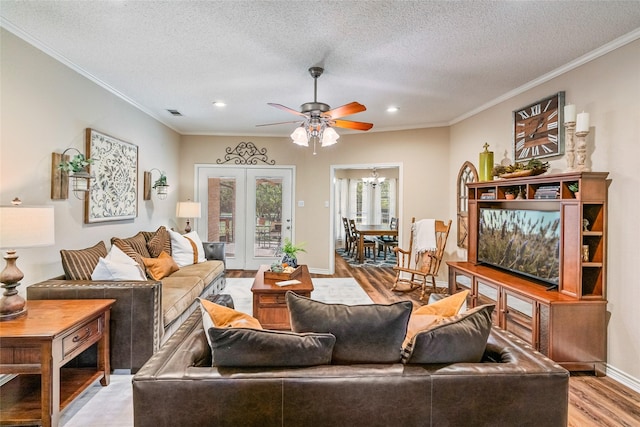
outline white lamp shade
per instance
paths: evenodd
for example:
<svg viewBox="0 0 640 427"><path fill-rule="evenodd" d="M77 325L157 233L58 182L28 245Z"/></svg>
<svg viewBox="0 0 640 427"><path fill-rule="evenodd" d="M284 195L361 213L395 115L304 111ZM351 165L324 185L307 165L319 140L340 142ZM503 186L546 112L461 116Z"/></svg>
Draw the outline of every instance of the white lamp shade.
<svg viewBox="0 0 640 427"><path fill-rule="evenodd" d="M326 147L337 143L337 139L341 136L333 129L334 128L328 127L324 130L322 140L322 147Z"/></svg>
<svg viewBox="0 0 640 427"><path fill-rule="evenodd" d="M306 131L303 127L297 127L291 135L290 135L293 141L293 143L299 145L304 146L308 146L307 132Z"/></svg>
<svg viewBox="0 0 640 427"><path fill-rule="evenodd" d="M0 248L11 249L54 245L55 241L54 216L54 206L0 206Z"/></svg>
<svg viewBox="0 0 640 427"><path fill-rule="evenodd" d="M178 202L176 210L176 217L181 218L201 218L201 204L198 202L193 202L187 201L189 202Z"/></svg>

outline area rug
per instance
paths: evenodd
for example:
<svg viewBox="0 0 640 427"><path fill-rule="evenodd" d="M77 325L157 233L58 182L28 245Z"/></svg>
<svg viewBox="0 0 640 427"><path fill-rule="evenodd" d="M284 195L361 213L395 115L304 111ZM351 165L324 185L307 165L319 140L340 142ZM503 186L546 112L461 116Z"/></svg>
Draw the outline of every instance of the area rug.
<svg viewBox="0 0 640 427"><path fill-rule="evenodd" d="M101 387L98 383L88 388L86 392L72 403L63 414L60 425L66 427L84 427L88 426L97 427L133 427L133 407L131 382L132 374L111 375L111 384L107 387ZM350 305L369 304L373 302L354 278L312 278L314 289L311 295L312 299L328 303L341 303ZM223 292L232 296L236 310L252 315L252 294L250 289L254 278L228 278L226 286Z"/></svg>
<svg viewBox="0 0 640 427"><path fill-rule="evenodd" d="M391 268L396 265L396 258L395 253L387 253L386 261L382 255L376 257L375 261L369 257L365 257L363 263L360 263L356 258L351 256L342 248L336 249L336 253L342 257L351 267L382 267Z"/></svg>
<svg viewBox="0 0 640 427"><path fill-rule="evenodd" d="M349 305L370 304L373 302L366 293L360 286L354 278L311 278L315 289L311 294L311 298L318 301L329 303L340 303ZM235 309L248 314L252 314L252 297L251 288L254 278L228 278L226 286L223 292L232 296L234 303Z"/></svg>

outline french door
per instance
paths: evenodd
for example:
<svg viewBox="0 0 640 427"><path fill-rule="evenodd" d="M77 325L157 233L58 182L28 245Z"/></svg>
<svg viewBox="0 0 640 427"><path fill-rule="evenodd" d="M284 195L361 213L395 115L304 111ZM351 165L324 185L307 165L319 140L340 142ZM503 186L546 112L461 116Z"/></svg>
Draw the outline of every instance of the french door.
<svg viewBox="0 0 640 427"><path fill-rule="evenodd" d="M281 255L277 252L285 237L292 238L293 227L292 208L294 167L275 166L266 168L246 166L242 167L221 165L196 165L196 188L197 200L201 202L203 213L197 225L198 234L206 241L226 241L226 268L231 269L257 270L262 264L270 264L281 259Z"/></svg>

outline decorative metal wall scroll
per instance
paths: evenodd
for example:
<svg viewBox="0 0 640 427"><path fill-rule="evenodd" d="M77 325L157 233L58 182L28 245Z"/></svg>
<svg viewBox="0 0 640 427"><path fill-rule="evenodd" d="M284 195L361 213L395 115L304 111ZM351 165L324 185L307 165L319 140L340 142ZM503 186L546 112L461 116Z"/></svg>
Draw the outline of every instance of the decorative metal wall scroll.
<svg viewBox="0 0 640 427"><path fill-rule="evenodd" d="M217 159L216 162L218 164L233 163L237 165L255 165L259 164L275 165L275 160L269 160L267 154L267 149L265 148L258 149L254 143L250 142L240 142L235 148L227 147L224 159Z"/></svg>
<svg viewBox="0 0 640 427"><path fill-rule="evenodd" d="M90 196L85 201L85 223L95 223L100 222L133 219L137 216L137 185L138 147L133 144L114 138L91 129L86 129L86 149L87 157L94 159L94 163L90 166L90 171L96 178L91 185Z"/></svg>

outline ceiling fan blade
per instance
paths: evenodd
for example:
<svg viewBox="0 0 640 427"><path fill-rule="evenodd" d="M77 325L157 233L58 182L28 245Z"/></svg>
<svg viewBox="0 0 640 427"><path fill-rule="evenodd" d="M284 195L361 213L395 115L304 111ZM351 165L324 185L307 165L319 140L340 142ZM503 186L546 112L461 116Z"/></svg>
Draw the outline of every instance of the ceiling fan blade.
<svg viewBox="0 0 640 427"><path fill-rule="evenodd" d="M329 122L331 126L343 128L350 129L365 131L369 130L373 127L372 123L361 122L342 120L333 120Z"/></svg>
<svg viewBox="0 0 640 427"><path fill-rule="evenodd" d="M342 117L347 116L361 112L366 111L366 107L358 102L351 102L351 103L332 109L322 114L325 117L329 117L334 119Z"/></svg>
<svg viewBox="0 0 640 427"><path fill-rule="evenodd" d="M306 115L300 112L280 104L272 103L268 103L268 105L282 110L293 114L301 116L306 117Z"/></svg>
<svg viewBox="0 0 640 427"><path fill-rule="evenodd" d="M260 124L256 125L256 127L267 126L277 125L286 124L293 124L291 123L301 124L304 122L299 120L293 120L295 121L278 122L274 123Z"/></svg>

